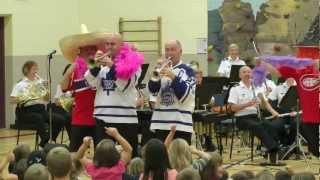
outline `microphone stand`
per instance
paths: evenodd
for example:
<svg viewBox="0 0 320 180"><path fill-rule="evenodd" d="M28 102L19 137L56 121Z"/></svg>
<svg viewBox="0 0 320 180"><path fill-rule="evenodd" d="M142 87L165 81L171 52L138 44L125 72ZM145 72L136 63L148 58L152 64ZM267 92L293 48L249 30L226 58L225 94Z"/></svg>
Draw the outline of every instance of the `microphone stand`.
<svg viewBox="0 0 320 180"><path fill-rule="evenodd" d="M47 72L48 80L48 89L49 101L48 105L49 103L48 111L49 109L49 136L50 134L49 142L52 143L52 99L51 95L52 93L52 89L51 72L51 61L53 58L53 53L50 53L48 56L48 74Z"/></svg>

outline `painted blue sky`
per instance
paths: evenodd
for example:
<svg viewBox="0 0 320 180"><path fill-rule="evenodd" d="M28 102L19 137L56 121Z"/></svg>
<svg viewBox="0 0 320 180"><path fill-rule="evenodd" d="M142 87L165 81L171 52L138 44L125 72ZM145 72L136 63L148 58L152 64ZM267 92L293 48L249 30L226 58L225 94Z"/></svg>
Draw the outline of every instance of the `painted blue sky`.
<svg viewBox="0 0 320 180"><path fill-rule="evenodd" d="M243 2L249 2L251 5L256 15L257 10L258 11L261 4L267 1L268 0L240 0ZM225 0L208 0L208 10L216 9L218 8L223 4L221 3Z"/></svg>

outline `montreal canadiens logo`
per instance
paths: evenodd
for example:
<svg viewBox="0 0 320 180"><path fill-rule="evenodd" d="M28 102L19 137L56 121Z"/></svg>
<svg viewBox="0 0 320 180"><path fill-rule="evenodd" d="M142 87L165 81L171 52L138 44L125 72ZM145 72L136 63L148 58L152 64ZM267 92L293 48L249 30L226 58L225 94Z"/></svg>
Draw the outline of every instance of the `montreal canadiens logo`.
<svg viewBox="0 0 320 180"><path fill-rule="evenodd" d="M300 82L302 86L305 90L312 91L316 89L320 88L320 80L319 75L315 74L307 74L305 75L300 78Z"/></svg>

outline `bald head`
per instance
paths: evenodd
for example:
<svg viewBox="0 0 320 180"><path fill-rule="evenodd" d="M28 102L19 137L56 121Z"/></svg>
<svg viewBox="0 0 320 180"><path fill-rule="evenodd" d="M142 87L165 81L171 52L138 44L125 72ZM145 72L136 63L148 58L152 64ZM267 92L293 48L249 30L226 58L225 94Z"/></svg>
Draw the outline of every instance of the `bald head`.
<svg viewBox="0 0 320 180"><path fill-rule="evenodd" d="M251 68L248 66L244 66L240 68L239 71L239 76L242 81L245 81L250 80L251 76Z"/></svg>
<svg viewBox="0 0 320 180"><path fill-rule="evenodd" d="M170 40L165 43L165 54L166 58L169 58L170 56L172 63L173 61L173 65L177 64L180 61L182 53L182 46L180 42L181 41L175 40Z"/></svg>
<svg viewBox="0 0 320 180"><path fill-rule="evenodd" d="M119 52L123 42L122 37L119 33L112 33L106 38L105 47L105 51L108 52L108 51L110 52L112 56L117 56L115 55Z"/></svg>

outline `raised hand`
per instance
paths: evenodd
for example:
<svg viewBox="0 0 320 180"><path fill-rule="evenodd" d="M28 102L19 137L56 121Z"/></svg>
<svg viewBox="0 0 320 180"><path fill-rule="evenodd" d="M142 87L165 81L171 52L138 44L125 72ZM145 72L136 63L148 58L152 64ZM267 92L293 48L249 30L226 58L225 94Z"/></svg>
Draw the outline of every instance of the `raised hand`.
<svg viewBox="0 0 320 180"><path fill-rule="evenodd" d="M114 138L119 135L119 133L117 129L115 128L110 127L108 128L105 127L105 132L110 136Z"/></svg>
<svg viewBox="0 0 320 180"><path fill-rule="evenodd" d="M85 144L88 148L90 146L92 141L92 137L88 136L87 136L83 138L83 144Z"/></svg>

